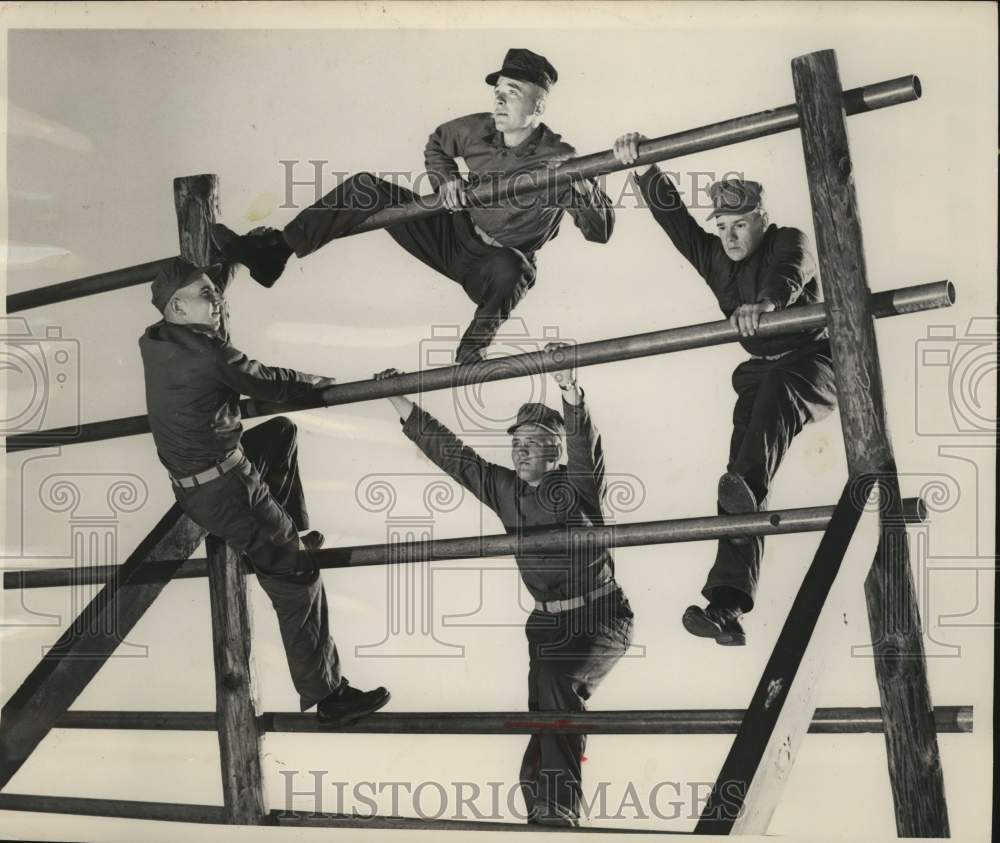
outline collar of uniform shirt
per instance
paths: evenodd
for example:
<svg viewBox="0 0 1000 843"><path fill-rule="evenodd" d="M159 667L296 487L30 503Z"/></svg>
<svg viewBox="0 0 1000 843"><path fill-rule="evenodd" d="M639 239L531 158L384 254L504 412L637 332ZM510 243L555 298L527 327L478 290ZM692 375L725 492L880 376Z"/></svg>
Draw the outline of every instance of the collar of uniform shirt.
<svg viewBox="0 0 1000 843"><path fill-rule="evenodd" d="M491 119L486 133L482 136L483 140L489 143L499 150L508 149L517 157L523 157L533 154L544 138L548 140L553 134L543 122L524 141L513 147L506 147L502 133L496 129L494 121Z"/></svg>

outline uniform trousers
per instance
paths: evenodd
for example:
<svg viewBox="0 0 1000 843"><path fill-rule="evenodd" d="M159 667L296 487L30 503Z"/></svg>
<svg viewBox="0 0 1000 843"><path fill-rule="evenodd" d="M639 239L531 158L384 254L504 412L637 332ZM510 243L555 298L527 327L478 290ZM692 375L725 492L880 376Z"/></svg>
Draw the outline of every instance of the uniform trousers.
<svg viewBox="0 0 1000 843"><path fill-rule="evenodd" d="M742 363L733 371L732 384L737 396L733 417L733 428L727 470L743 477L755 495L759 507L764 507L771 483L793 439L807 423L818 421L827 416L836 406L836 387L828 339L801 347L775 360L752 358ZM712 601L714 588L725 587L740 592L740 609L746 613L754 607L764 543L763 537L755 536L746 545L736 545L726 539L719 542L715 561L702 592L707 600Z"/></svg>
<svg viewBox="0 0 1000 843"><path fill-rule="evenodd" d="M473 320L463 335L459 348L459 360L464 352L487 347L517 303L534 284L536 273L533 253L525 253L515 248L490 245L478 237L467 211L451 214L440 214L387 227L388 234L408 252L430 267L461 285L469 298L477 305ZM300 212L283 230L284 239L299 258L305 257L333 240L346 235L373 213L388 206L406 203L419 198L411 191L365 172L348 178L314 205Z"/></svg>
<svg viewBox="0 0 1000 843"><path fill-rule="evenodd" d="M298 532L308 528L308 516L297 461L297 437L295 425L285 417L275 417L242 434L241 446L246 459L224 475L194 488L173 487L181 508L198 524L247 556L276 613L289 671L304 711L329 695L341 682L339 654L329 632L329 613L324 587L318 571L309 564L308 551L300 548Z"/></svg>
<svg viewBox="0 0 1000 843"><path fill-rule="evenodd" d="M607 595L578 609L559 613L533 611L525 627L529 647L528 706L530 711L586 711L588 699L630 646L634 615L621 590L617 588ZM582 765L587 736L543 731L531 736L523 758L520 774L520 785L529 815L537 810L566 817L579 818Z"/></svg>

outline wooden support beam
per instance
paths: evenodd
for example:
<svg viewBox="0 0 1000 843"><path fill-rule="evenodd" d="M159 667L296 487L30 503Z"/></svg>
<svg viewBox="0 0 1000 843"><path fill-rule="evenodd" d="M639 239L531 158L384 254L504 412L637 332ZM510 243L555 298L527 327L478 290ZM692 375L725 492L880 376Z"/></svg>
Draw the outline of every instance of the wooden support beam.
<svg viewBox="0 0 1000 843"><path fill-rule="evenodd" d="M0 713L0 790L6 785L57 722L66 712L147 610L170 579L172 571L180 567L204 537L205 531L196 525L174 505L68 628L8 700ZM139 582L145 563L164 560L158 580Z"/></svg>
<svg viewBox="0 0 1000 843"><path fill-rule="evenodd" d="M215 536L207 538L208 573L214 659L218 734L224 803L227 824L262 825L266 815L263 791L259 732L254 695L251 653L251 630L246 582L240 556Z"/></svg>
<svg viewBox="0 0 1000 843"><path fill-rule="evenodd" d="M949 836L949 824L940 757L934 725L921 626L905 531L899 523L899 490L896 466L888 431L880 364L871 308L861 226L842 99L843 95L835 53L830 49L793 59L792 74L801 121L801 133L838 390L839 407L850 476L877 474L888 506L883 514L881 539L865 588L874 653L875 672L886 725L885 738L898 835L902 837Z"/></svg>
<svg viewBox="0 0 1000 843"><path fill-rule="evenodd" d="M802 740L814 715L817 688L822 667L839 624L828 607L853 586L860 589L871 555L878 543L878 513L869 511L862 522L863 511L877 484L869 477L859 482L849 481L798 592L748 708L745 717L695 829L697 834L765 834Z"/></svg>
<svg viewBox="0 0 1000 843"><path fill-rule="evenodd" d="M258 826L264 822L266 811L264 802L260 753L260 742L252 683L251 636L246 579L241 558L221 540L210 535L206 541L220 759L226 823ZM214 263L209 227L216 221L220 208L218 177L214 175L197 175L174 179L174 191L181 255L196 265L202 266ZM219 285L223 293L231 280L233 268L229 267ZM224 304L221 332L228 336L228 309Z"/></svg>

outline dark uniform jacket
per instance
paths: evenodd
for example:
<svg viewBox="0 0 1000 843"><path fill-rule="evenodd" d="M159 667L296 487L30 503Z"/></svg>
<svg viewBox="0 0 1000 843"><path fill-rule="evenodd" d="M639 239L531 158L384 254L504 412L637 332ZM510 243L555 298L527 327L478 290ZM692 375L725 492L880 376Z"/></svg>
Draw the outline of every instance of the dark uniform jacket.
<svg viewBox="0 0 1000 843"><path fill-rule="evenodd" d="M575 155L575 149L542 123L519 145L507 148L489 113L479 113L455 119L440 126L431 134L425 148L425 165L436 189L439 183L459 177L459 170L455 158L462 157L470 170L470 187L482 182L497 184L499 180L535 170L549 162L565 160ZM576 225L588 241L606 243L612 234L614 215L610 200L591 179L586 181L591 191L581 195L568 186L557 196L548 196L546 190L508 202L492 203L493 207L470 207L469 213L474 223L503 245L531 254L556 235L564 210L568 210Z"/></svg>
<svg viewBox="0 0 1000 843"><path fill-rule="evenodd" d="M514 470L484 460L426 411L416 405L403 426L404 433L438 466L471 492L497 514L508 534L535 527L603 525L605 520L602 507L606 486L602 444L585 404L571 405L564 401L563 410L567 433L568 465L546 473L539 485L533 487L519 478ZM608 549L600 546L584 545L564 548L542 555L518 555L516 559L523 581L535 599L548 601L584 595L614 578L614 560Z"/></svg>
<svg viewBox="0 0 1000 843"><path fill-rule="evenodd" d="M287 368L269 367L251 359L216 334L206 329L161 321L146 329L139 342L144 368L147 408L150 425L160 461L174 477L184 477L203 471L227 457L238 445L243 430L239 405L240 394L275 402L305 400L316 395L310 376Z"/></svg>
<svg viewBox="0 0 1000 843"><path fill-rule="evenodd" d="M719 237L706 232L688 211L671 179L654 166L638 180L642 194L655 219L668 235L680 253L690 262L712 290L724 315L728 318L739 305L772 301L778 309L819 302L822 296L808 237L800 229L770 225L757 249L748 258L734 262L726 254ZM741 337L740 344L750 353L759 356L781 354L827 337L825 328L800 333L771 337Z"/></svg>

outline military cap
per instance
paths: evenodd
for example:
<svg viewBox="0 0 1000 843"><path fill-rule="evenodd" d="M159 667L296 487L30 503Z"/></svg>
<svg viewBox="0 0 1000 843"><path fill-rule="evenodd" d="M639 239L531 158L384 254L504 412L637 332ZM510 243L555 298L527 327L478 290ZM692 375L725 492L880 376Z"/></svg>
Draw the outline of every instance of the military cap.
<svg viewBox="0 0 1000 843"><path fill-rule="evenodd" d="M152 303L161 313L165 313L165 308L176 291L182 288L205 273L215 284L222 278L224 268L223 264L215 264L208 266L200 267L182 257L176 257L169 261L161 267L152 284Z"/></svg>
<svg viewBox="0 0 1000 843"><path fill-rule="evenodd" d="M485 77L486 83L492 86L496 84L498 78L502 76L535 84L547 91L555 84L558 78L557 71L545 57L523 48L512 48L506 53L501 69L493 72Z"/></svg>
<svg viewBox="0 0 1000 843"><path fill-rule="evenodd" d="M525 424L534 424L541 427L557 436L563 436L565 432L565 424L562 415L558 412L541 403L531 402L522 405L519 410L516 421L507 431L511 435L521 426Z"/></svg>
<svg viewBox="0 0 1000 843"><path fill-rule="evenodd" d="M711 219L722 214L745 214L762 208L764 188L759 182L739 179L726 179L712 184L708 190L713 204L713 210L706 219Z"/></svg>

